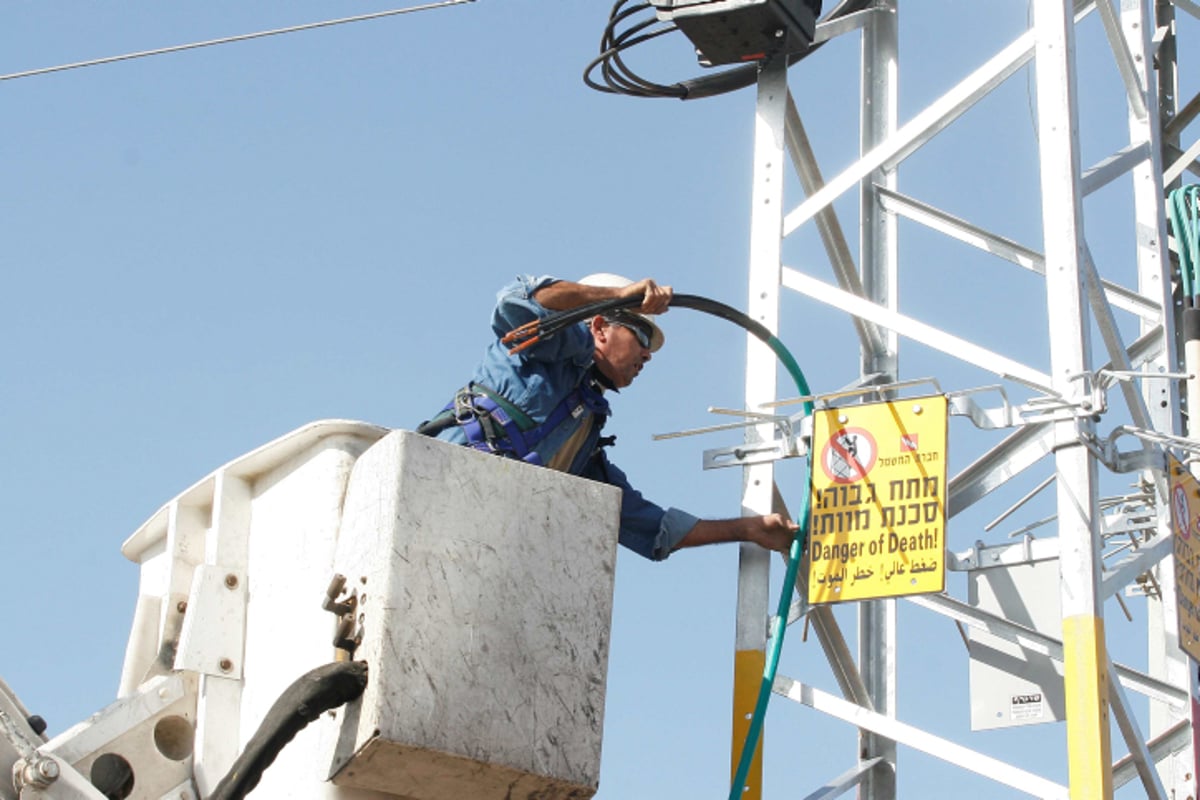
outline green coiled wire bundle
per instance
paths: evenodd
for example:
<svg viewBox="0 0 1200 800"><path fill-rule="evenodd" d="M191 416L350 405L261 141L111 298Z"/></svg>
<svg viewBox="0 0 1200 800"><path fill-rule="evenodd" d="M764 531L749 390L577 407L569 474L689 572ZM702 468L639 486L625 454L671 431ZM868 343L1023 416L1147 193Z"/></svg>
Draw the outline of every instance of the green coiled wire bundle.
<svg viewBox="0 0 1200 800"><path fill-rule="evenodd" d="M1168 213L1178 252L1182 290L1185 307L1190 308L1200 307L1200 283L1197 279L1196 265L1200 260L1200 185L1189 185L1172 191L1168 196Z"/></svg>

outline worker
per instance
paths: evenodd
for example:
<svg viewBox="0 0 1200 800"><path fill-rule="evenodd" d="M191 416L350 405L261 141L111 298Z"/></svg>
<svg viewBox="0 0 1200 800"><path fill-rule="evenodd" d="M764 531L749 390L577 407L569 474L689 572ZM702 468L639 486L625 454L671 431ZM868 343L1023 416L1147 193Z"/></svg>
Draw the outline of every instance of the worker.
<svg viewBox="0 0 1200 800"><path fill-rule="evenodd" d="M751 542L768 549L787 552L797 526L781 514L705 521L676 508L664 509L644 498L604 453L614 437L600 437L611 411L605 393L629 386L664 343L664 333L650 316L667 312L673 290L648 278L636 282L614 274L598 273L573 282L547 277L522 276L500 291L492 322L494 336L471 380L440 413L417 430L448 441L611 484L622 489L619 542L648 559L661 560L677 549L722 542ZM604 300L639 297L642 301L636 311L615 310L574 325L513 355L500 339L516 327L548 315Z"/></svg>

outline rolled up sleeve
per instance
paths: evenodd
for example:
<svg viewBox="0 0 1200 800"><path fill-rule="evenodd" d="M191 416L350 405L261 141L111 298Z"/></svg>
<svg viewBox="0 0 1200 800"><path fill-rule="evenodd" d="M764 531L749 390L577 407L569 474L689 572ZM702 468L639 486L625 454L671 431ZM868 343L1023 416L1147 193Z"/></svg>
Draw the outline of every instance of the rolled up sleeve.
<svg viewBox="0 0 1200 800"><path fill-rule="evenodd" d="M497 295L497 303L493 312L492 325L494 333L498 338L504 336L514 328L546 315L548 311L532 297L540 289L558 281L553 276L541 276L521 275L500 290Z"/></svg>
<svg viewBox="0 0 1200 800"><path fill-rule="evenodd" d="M493 332L499 340L519 326L549 316L551 312L539 303L533 296L537 291L561 280L552 276L540 276L522 275L502 289L497 296L497 302L492 319ZM594 344L585 324L577 324L568 327L553 336L538 342L520 353L520 358L549 363L566 360L576 363L583 363L590 360Z"/></svg>
<svg viewBox="0 0 1200 800"><path fill-rule="evenodd" d="M647 559L658 561L665 560L680 542L692 529L699 520L694 515L676 508L665 509L643 497L639 491L631 486L625 473L613 464L602 453L589 464L583 475L616 486L622 490L622 499L620 517L619 543Z"/></svg>

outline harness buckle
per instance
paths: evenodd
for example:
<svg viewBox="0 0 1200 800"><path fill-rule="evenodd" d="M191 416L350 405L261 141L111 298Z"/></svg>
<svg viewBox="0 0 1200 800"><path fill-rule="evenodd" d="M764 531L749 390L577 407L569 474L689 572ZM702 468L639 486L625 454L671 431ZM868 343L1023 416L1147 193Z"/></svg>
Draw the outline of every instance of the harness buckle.
<svg viewBox="0 0 1200 800"><path fill-rule="evenodd" d="M502 437L497 431L495 422L487 410L479 408L476 404L477 397L468 386L456 393L453 403L453 412L456 422L467 434L472 445L478 449L484 449L493 453L500 453L504 450L498 445ZM472 435L473 429L483 436Z"/></svg>

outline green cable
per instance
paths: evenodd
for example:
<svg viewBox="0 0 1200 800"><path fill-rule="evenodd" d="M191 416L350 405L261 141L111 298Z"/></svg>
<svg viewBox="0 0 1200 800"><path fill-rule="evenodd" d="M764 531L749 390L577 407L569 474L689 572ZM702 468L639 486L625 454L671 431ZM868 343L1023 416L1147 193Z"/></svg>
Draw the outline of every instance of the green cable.
<svg viewBox="0 0 1200 800"><path fill-rule="evenodd" d="M799 517L800 526L790 546L784 582L770 635L771 644L764 668L764 672L750 726L748 730L730 792L729 800L738 800L744 792L748 772L759 743L768 703L771 695L785 635L787 618L808 528L810 501L811 452L809 453L804 480L805 489ZM771 336L767 343L780 359L794 380L801 396L810 396L810 390L802 372L792 355L776 337ZM805 416L813 414L813 402L806 400L802 406Z"/></svg>

